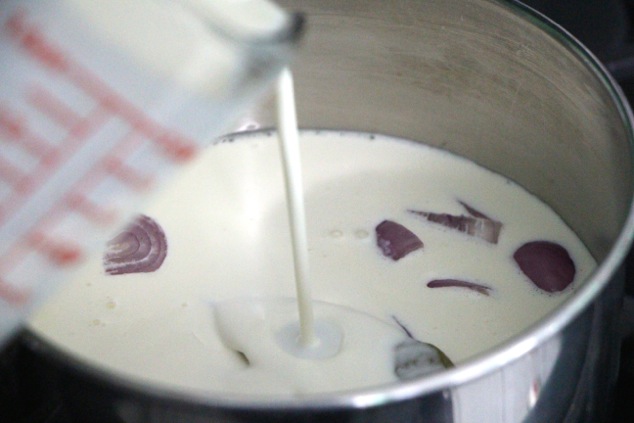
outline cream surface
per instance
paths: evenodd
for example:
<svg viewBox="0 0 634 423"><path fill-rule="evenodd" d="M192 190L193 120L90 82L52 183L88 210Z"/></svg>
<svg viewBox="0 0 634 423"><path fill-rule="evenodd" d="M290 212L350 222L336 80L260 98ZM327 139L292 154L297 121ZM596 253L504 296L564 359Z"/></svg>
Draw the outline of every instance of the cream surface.
<svg viewBox="0 0 634 423"><path fill-rule="evenodd" d="M463 159L413 142L366 134L323 132L302 132L302 152L312 290L316 320L338 325L343 334L338 360L297 358L286 352L275 337L283 327L296 323L294 276L283 180L276 135L261 133L226 140L208 150L142 212L160 223L167 235L168 253L163 265L156 272L110 276L104 273L100 256L96 256L30 321L34 330L90 362L124 374L163 385L207 392L242 392L266 394L298 394L348 389L394 381L393 345L406 338L400 322L416 339L438 346L456 364L516 335L558 306L590 273L596 264L571 230L545 205L514 184ZM538 239L555 241L566 247L578 268L574 284L565 291L555 295L539 292L513 263L512 252L526 241ZM464 215L461 200L504 224L497 246L433 224L406 212L413 209ZM382 255L375 242L374 227L386 218L401 223L420 237L425 247L396 262ZM490 297L461 288L427 288L427 281L442 278L468 279L493 287ZM232 345L254 349L263 362L249 357L249 366ZM234 322L245 323L244 331L233 329ZM373 358L355 361L354 355ZM246 301L246 308L234 305ZM218 307L230 307L219 314Z"/></svg>

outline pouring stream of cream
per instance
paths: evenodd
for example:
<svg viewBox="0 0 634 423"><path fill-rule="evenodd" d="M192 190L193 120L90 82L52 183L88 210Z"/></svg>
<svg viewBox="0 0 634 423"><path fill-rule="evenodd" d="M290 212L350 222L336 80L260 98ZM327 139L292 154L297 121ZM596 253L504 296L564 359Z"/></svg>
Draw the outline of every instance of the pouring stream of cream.
<svg viewBox="0 0 634 423"><path fill-rule="evenodd" d="M284 69L279 78L277 88L277 121L281 152L288 212L292 240L294 271L298 303L300 330L298 342L302 348L318 347L319 341L316 337L314 327L314 316L309 278L309 264L302 176L299 143L299 136L294 95L293 78L289 69Z"/></svg>

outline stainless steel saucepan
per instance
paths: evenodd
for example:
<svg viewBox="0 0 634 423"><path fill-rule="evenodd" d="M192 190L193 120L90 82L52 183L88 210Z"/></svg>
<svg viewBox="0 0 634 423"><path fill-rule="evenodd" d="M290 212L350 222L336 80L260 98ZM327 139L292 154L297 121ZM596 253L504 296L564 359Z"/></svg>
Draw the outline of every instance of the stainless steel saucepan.
<svg viewBox="0 0 634 423"><path fill-rule="evenodd" d="M413 422L602 422L608 417L618 367L619 339L617 330L622 293L621 263L628 250L634 227L632 214L632 115L618 87L593 56L569 35L534 12L513 1L479 0L287 0L280 2L289 9L307 14L307 38L294 64L300 121L303 127L360 130L413 139L453 151L514 180L543 199L576 231L600 264L595 273L556 311L508 342L449 371L408 382L345 394L323 395L293 400L266 400L250 397L194 397L140 385L83 365L29 332L22 339L41 376L58 387L71 413L82 421L99 422ZM247 117L263 127L274 126L273 108L265 104Z"/></svg>

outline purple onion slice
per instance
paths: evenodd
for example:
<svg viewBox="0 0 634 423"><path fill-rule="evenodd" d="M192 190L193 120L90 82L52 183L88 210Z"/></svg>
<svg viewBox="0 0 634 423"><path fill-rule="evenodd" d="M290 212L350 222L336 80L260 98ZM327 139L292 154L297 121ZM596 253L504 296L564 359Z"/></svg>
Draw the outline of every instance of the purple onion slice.
<svg viewBox="0 0 634 423"><path fill-rule="evenodd" d="M447 227L484 240L490 243L497 244L502 227L502 223L492 219L484 214L461 201L460 202L471 216L459 215L453 215L445 213L437 213L410 209L408 212L424 218L428 221L434 223Z"/></svg>
<svg viewBox="0 0 634 423"><path fill-rule="evenodd" d="M103 258L103 263L106 273L113 275L119 275L131 273L143 273L156 271L162 265L167 253L167 243L165 233L155 220L145 215L139 215L119 234L107 243L107 248Z"/></svg>
<svg viewBox="0 0 634 423"><path fill-rule="evenodd" d="M456 287L461 288L465 288L476 292L486 296L489 296L492 289L491 287L477 283L463 280L455 279L436 279L428 282L426 287L433 288Z"/></svg>
<svg viewBox="0 0 634 423"><path fill-rule="evenodd" d="M423 248L423 242L412 232L401 224L388 220L383 220L375 229L377 240L377 244L384 255L391 258L396 261L417 250Z"/></svg>
<svg viewBox="0 0 634 423"><path fill-rule="evenodd" d="M488 220L494 220L480 211L474 208L468 204L462 201L459 201L459 202L471 216Z"/></svg>
<svg viewBox="0 0 634 423"><path fill-rule="evenodd" d="M415 339L413 334L395 315L391 315L392 318L395 322L407 336L408 338Z"/></svg>
<svg viewBox="0 0 634 423"><path fill-rule="evenodd" d="M523 273L532 281L535 286L544 291L551 293L559 292L565 289L573 282L576 271L575 265L568 252L565 248L556 243L548 241L532 241L524 244L515 251L513 258Z"/></svg>

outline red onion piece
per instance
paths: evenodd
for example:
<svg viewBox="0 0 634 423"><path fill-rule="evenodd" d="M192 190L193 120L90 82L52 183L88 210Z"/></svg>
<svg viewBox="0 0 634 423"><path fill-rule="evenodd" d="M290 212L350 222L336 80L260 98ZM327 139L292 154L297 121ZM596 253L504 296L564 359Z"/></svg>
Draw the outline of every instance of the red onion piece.
<svg viewBox="0 0 634 423"><path fill-rule="evenodd" d="M466 203L462 201L459 201L459 202L471 216L488 220L494 220L489 217L483 213Z"/></svg>
<svg viewBox="0 0 634 423"><path fill-rule="evenodd" d="M576 271L575 265L568 252L565 248L556 243L548 241L532 241L524 244L515 251L513 258L523 273L540 289L550 293L559 292L565 289L573 282Z"/></svg>
<svg viewBox="0 0 634 423"><path fill-rule="evenodd" d="M491 287L473 282L463 280L455 279L436 279L427 283L427 287L432 288L457 287L461 288L465 288L479 293L486 296L489 296L492 289Z"/></svg>
<svg viewBox="0 0 634 423"><path fill-rule="evenodd" d="M408 210L408 212L422 217L428 221L434 223L462 232L468 235L476 237L490 243L497 244L502 226L501 222L491 219L485 215L469 206L466 203L460 202L471 216L457 215L453 215L445 213L438 213L416 210Z"/></svg>
<svg viewBox="0 0 634 423"><path fill-rule="evenodd" d="M411 331L394 315L391 316L395 322L404 332L406 334L408 338L415 339Z"/></svg>
<svg viewBox="0 0 634 423"><path fill-rule="evenodd" d="M391 258L396 262L410 253L423 247L423 242L412 232L401 224L388 220L383 220L375 229L377 240L377 244L384 255Z"/></svg>
<svg viewBox="0 0 634 423"><path fill-rule="evenodd" d="M161 227L151 218L141 214L134 220L119 234L107 243L107 249L103 257L103 263L106 273L113 275L118 275L132 273L142 273L155 271L162 265L167 253L167 243L165 234Z"/></svg>

